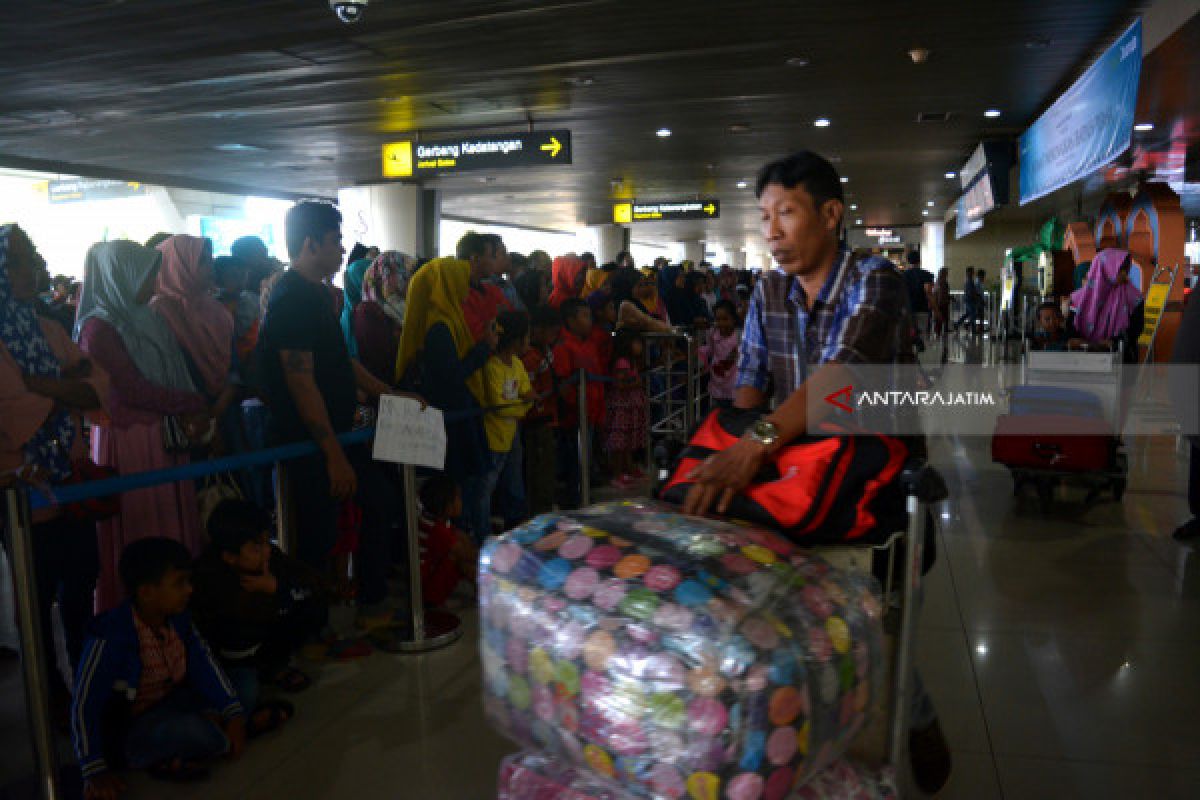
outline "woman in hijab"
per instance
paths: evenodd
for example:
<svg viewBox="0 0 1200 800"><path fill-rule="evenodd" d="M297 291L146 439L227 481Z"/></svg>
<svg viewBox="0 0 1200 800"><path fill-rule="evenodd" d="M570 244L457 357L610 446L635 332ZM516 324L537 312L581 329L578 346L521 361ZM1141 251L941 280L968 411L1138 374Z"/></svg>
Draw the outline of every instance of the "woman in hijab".
<svg viewBox="0 0 1200 800"><path fill-rule="evenodd" d="M149 306L167 323L184 355L195 385L204 393L214 407L214 414L219 418L235 397L236 390L229 377L233 368L234 320L229 311L213 296L214 278L211 240L185 235L174 235L157 247L162 254L162 262L154 297Z"/></svg>
<svg viewBox="0 0 1200 800"><path fill-rule="evenodd" d="M36 313L37 253L27 235L16 225L0 226L0 476L18 475L33 484L58 483L68 479L87 460L86 443L81 431L81 414L102 409L109 399L108 377L102 369L90 362L61 325ZM37 510L33 517L33 553L41 613L42 641L50 671L51 699L55 711L65 711L71 701L66 682L58 669L52 626L52 606L57 598L71 671L79 663L86 627L93 613L93 597L99 569L95 521L68 514L58 505Z"/></svg>
<svg viewBox="0 0 1200 800"><path fill-rule="evenodd" d="M551 289L550 271L531 268L522 273L515 281L515 288L526 310L530 311L546 304L549 300Z"/></svg>
<svg viewBox="0 0 1200 800"><path fill-rule="evenodd" d="M1124 342L1124 360L1132 363L1138 360L1138 339L1144 326L1144 308L1142 292L1129 282L1133 259L1127 251L1110 247L1098 253L1092 262L1085 285L1071 295L1071 304L1075 310L1068 321L1068 330L1074 332L1069 348L1083 344L1113 350L1119 341Z"/></svg>
<svg viewBox="0 0 1200 800"><path fill-rule="evenodd" d="M738 278L736 273L732 268L724 266L717 275L716 282L716 300L736 303L737 299L737 292Z"/></svg>
<svg viewBox="0 0 1200 800"><path fill-rule="evenodd" d="M339 314L341 326L349 355L353 359L359 359L358 345L354 335L353 323L355 310L362 300L362 287L364 277L372 262L363 258L350 263L345 272L343 282L343 303Z"/></svg>
<svg viewBox="0 0 1200 800"><path fill-rule="evenodd" d="M697 270L677 275L674 288L667 296L667 308L672 323L677 326L690 327L706 324L712 318L702 295L705 283L705 275Z"/></svg>
<svg viewBox="0 0 1200 800"><path fill-rule="evenodd" d="M650 304L657 306L654 278L635 271L620 271L612 280L613 298L617 311L617 330L625 329L646 332L671 332L670 323L659 318L651 310Z"/></svg>
<svg viewBox="0 0 1200 800"><path fill-rule="evenodd" d="M404 319L409 278L409 265L414 263L412 258L396 251L386 251L377 257L365 274L362 281L361 301L354 310L352 325L360 361L367 370L380 380L391 385L394 374L399 339Z"/></svg>
<svg viewBox="0 0 1200 800"><path fill-rule="evenodd" d="M167 322L147 305L153 294L163 254L126 240L97 243L87 253L82 294L76 327L80 347L110 376L112 388L108 420L93 429L92 448L94 461L124 474L179 466L189 462L186 452L168 452L164 440L164 417L175 417L188 437L196 441L213 427L208 402L193 383L183 354ZM100 575L96 599L97 613L119 605L124 596L116 570L120 555L129 542L149 536L164 536L178 540L198 555L202 542L194 484L191 480L125 492L119 499L119 515L98 524Z"/></svg>
<svg viewBox="0 0 1200 800"><path fill-rule="evenodd" d="M554 308L558 310L567 299L579 297L586 279L585 268L585 262L577 256L571 255L565 255L554 259L552 266L552 279L553 289L548 302Z"/></svg>
<svg viewBox="0 0 1200 800"><path fill-rule="evenodd" d="M478 341L472 337L461 305L469 290L470 264L449 256L430 261L414 275L409 283L406 321L401 335L395 369L396 380L416 385L429 404L454 417L446 421L447 447L444 471L460 485L464 502L464 527L479 543L490 534L490 497L486 496L485 485L489 464L489 451L482 416L478 413L484 397L483 369L498 340L495 322L486 326Z"/></svg>

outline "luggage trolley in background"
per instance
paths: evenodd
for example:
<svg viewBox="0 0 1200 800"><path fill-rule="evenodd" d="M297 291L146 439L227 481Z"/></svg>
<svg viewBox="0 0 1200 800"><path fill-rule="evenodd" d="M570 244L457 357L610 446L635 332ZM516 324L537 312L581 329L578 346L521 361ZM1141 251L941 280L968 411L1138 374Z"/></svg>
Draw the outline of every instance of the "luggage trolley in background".
<svg viewBox="0 0 1200 800"><path fill-rule="evenodd" d="M1110 491L1117 502L1121 500L1127 483L1127 457L1121 450L1120 433L1125 417L1122 377L1123 349L1112 352L1069 351L1061 352L1026 351L1021 366L1021 384L1009 390L1009 413L998 418L992 441L992 460L1008 467L1013 475L1015 495L1027 484L1035 485L1043 511L1049 510L1055 488L1062 483L1082 485L1090 490L1086 502L1093 502L1101 492Z"/></svg>

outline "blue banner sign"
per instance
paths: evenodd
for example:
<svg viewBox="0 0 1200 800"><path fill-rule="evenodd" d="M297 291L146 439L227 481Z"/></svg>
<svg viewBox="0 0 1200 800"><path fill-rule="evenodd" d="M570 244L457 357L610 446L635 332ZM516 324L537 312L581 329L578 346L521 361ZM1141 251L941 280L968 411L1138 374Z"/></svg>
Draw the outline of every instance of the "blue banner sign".
<svg viewBox="0 0 1200 800"><path fill-rule="evenodd" d="M1024 205L1079 179L1106 165L1130 147L1142 59L1142 26L1140 17L1020 138L1020 203Z"/></svg>

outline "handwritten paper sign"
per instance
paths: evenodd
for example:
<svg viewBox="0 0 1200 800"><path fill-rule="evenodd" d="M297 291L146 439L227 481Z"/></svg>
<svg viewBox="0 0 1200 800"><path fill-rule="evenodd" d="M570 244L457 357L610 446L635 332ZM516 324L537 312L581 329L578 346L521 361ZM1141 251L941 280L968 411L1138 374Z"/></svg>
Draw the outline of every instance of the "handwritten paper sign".
<svg viewBox="0 0 1200 800"><path fill-rule="evenodd" d="M386 395L381 397L373 453L374 460L429 467L440 470L444 468L447 442L442 412L436 408L428 407L422 410L419 402L407 397Z"/></svg>

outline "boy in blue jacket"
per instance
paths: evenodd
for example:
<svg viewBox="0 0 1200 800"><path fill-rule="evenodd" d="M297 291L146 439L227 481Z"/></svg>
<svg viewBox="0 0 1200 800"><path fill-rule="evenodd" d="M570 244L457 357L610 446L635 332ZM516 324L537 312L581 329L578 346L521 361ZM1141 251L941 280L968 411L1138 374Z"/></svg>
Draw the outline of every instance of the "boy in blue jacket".
<svg viewBox="0 0 1200 800"><path fill-rule="evenodd" d="M118 569L129 598L124 604L98 617L86 642L77 672L71 715L72 739L85 782L85 796L99 800L116 800L125 785L112 770L124 763L164 780L191 781L207 777L206 762L221 756L238 757L246 746L247 722L237 691L194 628L186 610L191 593L189 552L178 541L155 537L132 542L122 553Z"/></svg>

